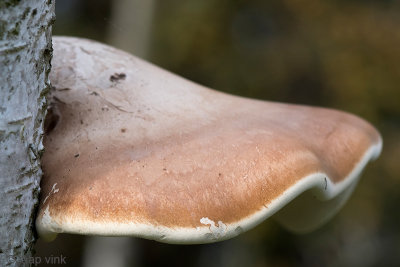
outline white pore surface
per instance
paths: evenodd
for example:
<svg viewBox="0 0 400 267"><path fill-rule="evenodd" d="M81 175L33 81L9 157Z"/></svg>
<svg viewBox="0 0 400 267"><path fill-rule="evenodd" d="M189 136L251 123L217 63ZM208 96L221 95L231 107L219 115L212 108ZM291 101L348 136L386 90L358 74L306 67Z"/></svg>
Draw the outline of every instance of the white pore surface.
<svg viewBox="0 0 400 267"><path fill-rule="evenodd" d="M61 225L51 218L50 213L46 212L44 218L39 218L37 224L37 228L41 237L48 240L54 239L57 233L76 233L92 235L117 236L133 236L156 240L161 242L181 244L200 243L209 243L228 239L236 236L241 233L254 227L283 208L290 202L296 203L297 197L305 192L311 192L313 196L311 199L316 202L322 202L331 201L339 197L345 199L342 201L335 201L337 207L326 211L322 210L325 214L319 223L311 222L316 226L327 218L333 215L344 202L350 194L355 185L362 170L370 160L374 159L379 156L382 146L382 142L380 142L370 147L359 162L347 177L339 183L334 184L325 173L315 173L305 177L288 189L280 196L270 203L264 206L257 212L235 223L225 223L221 221L215 222L209 219L205 213L198 221L204 226L193 228L179 228L181 227L169 228L164 226L158 225L131 223L105 222L98 221L98 222L70 219L63 221ZM304 226L296 227L296 223L289 222L289 228L295 231L303 231ZM288 223L283 220L283 224Z"/></svg>

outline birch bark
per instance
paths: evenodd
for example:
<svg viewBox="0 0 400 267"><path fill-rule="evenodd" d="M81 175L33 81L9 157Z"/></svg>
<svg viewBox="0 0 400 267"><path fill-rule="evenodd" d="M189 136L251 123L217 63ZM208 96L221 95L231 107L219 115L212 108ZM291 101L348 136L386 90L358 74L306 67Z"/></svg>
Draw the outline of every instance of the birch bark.
<svg viewBox="0 0 400 267"><path fill-rule="evenodd" d="M46 94L49 90L50 86L48 78L52 53L51 40L51 26L55 18L54 11L55 0L40 1L20 0L0 0L0 205L0 266L29 266L29 261L35 238L33 225L36 206L38 202L39 186L42 173L40 167L40 157L43 150L42 142L44 117L46 112Z"/></svg>

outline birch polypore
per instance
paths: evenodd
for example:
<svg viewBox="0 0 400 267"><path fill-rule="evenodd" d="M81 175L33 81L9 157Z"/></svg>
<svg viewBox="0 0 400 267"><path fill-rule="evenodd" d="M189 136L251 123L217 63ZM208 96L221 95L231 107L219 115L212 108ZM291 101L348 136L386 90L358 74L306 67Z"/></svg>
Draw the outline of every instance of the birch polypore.
<svg viewBox="0 0 400 267"><path fill-rule="evenodd" d="M283 208L277 215L279 221L293 230L304 231L317 226L335 213L351 192L361 171L370 160L378 156L381 149L381 136L370 124L351 114L329 109L253 100L217 92L186 80L114 48L84 39L56 37L54 41L54 56L52 64L51 81L53 85L51 114L48 118L48 128L43 159L42 193L37 228L42 237L50 239L58 233L75 233L97 235L124 235L142 237L169 243L207 243L231 238L253 227Z"/></svg>

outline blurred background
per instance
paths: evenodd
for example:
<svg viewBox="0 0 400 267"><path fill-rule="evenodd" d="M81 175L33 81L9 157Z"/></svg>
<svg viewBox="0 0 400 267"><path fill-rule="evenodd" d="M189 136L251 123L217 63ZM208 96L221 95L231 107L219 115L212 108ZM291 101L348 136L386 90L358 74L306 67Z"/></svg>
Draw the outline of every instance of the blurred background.
<svg viewBox="0 0 400 267"><path fill-rule="evenodd" d="M302 235L291 234L270 219L254 229L231 240L215 244L186 246L162 244L156 242L131 238L116 239L104 238L92 239L75 235L61 235L52 243L37 242L35 255L40 257L64 255L68 266L106 266L113 249L120 254L110 266L117 266L118 260L128 266L333 266L400 266L400 42L400 0L285 0L273 1L239 0L165 0L161 1L149 0L57 0L56 7L57 18L53 31L55 35L79 36L100 41L130 52L155 64L203 85L229 93L253 98L336 108L356 114L366 119L376 126L383 136L384 146L381 157L375 162L368 165L355 192L343 209L327 224L313 233Z"/></svg>

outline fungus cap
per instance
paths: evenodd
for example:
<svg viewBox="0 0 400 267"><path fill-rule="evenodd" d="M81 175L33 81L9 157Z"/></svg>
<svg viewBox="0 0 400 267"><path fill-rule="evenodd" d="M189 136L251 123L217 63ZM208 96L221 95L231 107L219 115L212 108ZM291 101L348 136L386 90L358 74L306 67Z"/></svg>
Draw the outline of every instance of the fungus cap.
<svg viewBox="0 0 400 267"><path fill-rule="evenodd" d="M50 98L51 106L46 125L45 152L42 161L44 173L39 212L36 224L39 235L47 240L59 233L72 233L115 236L122 235L141 237L169 243L207 243L231 238L253 227L277 212L276 218L293 231L308 231L331 217L346 200L367 162L379 155L381 148L381 136L370 124L353 115L336 110L247 99L214 91L186 80L114 48L95 42L79 38L54 37L54 54L50 76L53 87Z"/></svg>

